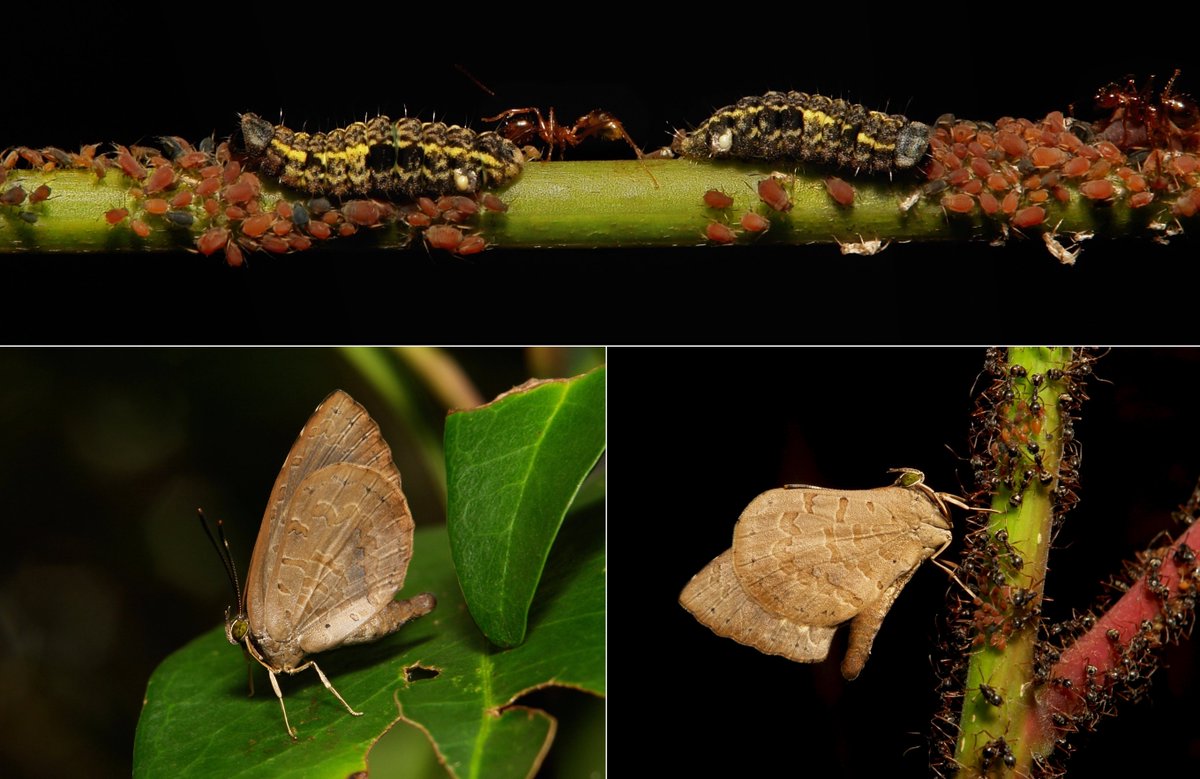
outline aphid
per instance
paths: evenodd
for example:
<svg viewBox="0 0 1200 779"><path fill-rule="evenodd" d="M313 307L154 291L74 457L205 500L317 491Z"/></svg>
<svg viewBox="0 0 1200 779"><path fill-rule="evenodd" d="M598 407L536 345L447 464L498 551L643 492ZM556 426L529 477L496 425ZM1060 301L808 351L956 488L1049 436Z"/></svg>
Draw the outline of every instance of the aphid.
<svg viewBox="0 0 1200 779"><path fill-rule="evenodd" d="M29 204L35 204L41 202L50 197L51 189L47 184L42 184L36 188L33 192L29 194Z"/></svg>
<svg viewBox="0 0 1200 779"><path fill-rule="evenodd" d="M981 695L991 706L1000 707L1003 703L1003 698L995 689L988 685L980 683L979 689Z"/></svg>
<svg viewBox="0 0 1200 779"><path fill-rule="evenodd" d="M509 211L509 205L492 193L486 193L483 197L481 202L486 209L493 212L502 213Z"/></svg>
<svg viewBox="0 0 1200 779"><path fill-rule="evenodd" d="M22 204L26 197L26 193L23 187L19 184L11 187L5 191L0 196L0 204L4 205L15 206Z"/></svg>
<svg viewBox="0 0 1200 779"><path fill-rule="evenodd" d="M758 181L757 188L760 199L774 210L784 212L792 208L792 204L786 191L776 177L769 177Z"/></svg>
<svg viewBox="0 0 1200 779"><path fill-rule="evenodd" d="M462 231L457 228L447 225L433 225L425 231L425 239L432 248L454 251L463 241Z"/></svg>
<svg viewBox="0 0 1200 779"><path fill-rule="evenodd" d="M736 237L735 233L726 225L718 222L710 222L706 227L705 236L708 240L714 243L726 245L731 244L735 241Z"/></svg>
<svg viewBox="0 0 1200 779"><path fill-rule="evenodd" d="M931 127L898 115L883 114L843 100L799 92L772 92L759 96L749 96L716 112L691 133L676 131L671 147L674 152L687 157L755 159L791 159L873 172L891 172L913 167L925 154L931 135Z"/></svg>
<svg viewBox="0 0 1200 779"><path fill-rule="evenodd" d="M847 182L840 178L833 176L829 176L824 181L827 191L833 200L842 206L849 206L853 204L855 193L854 188Z"/></svg>
<svg viewBox="0 0 1200 779"><path fill-rule="evenodd" d="M225 247L229 239L229 233L225 228L219 227L212 227L196 238L196 243L198 251L205 256L209 256Z"/></svg>
<svg viewBox="0 0 1200 779"><path fill-rule="evenodd" d="M733 198L721 191L710 189L705 192L703 199L706 206L715 209L725 209L731 207L733 203Z"/></svg>
<svg viewBox="0 0 1200 779"><path fill-rule="evenodd" d="M597 109L579 117L571 127L558 123L553 106L549 110L547 120L536 107L509 109L495 116L482 118L486 122L500 122L494 132L515 144L523 144L535 138L541 139L547 146L546 160L552 159L556 146L561 158L567 147L576 147L590 136L597 135L606 140L623 140L632 148L639 159L643 157L642 151L633 141L621 122L606 111Z"/></svg>
<svg viewBox="0 0 1200 779"><path fill-rule="evenodd" d="M485 239L480 235L474 234L465 237L459 245L454 249L455 253L461 256L466 256L479 253L485 249L487 245Z"/></svg>
<svg viewBox="0 0 1200 779"><path fill-rule="evenodd" d="M191 227L194 222L194 215L187 211L177 211L173 210L167 212L165 215L168 221L172 224L179 227Z"/></svg>
<svg viewBox="0 0 1200 779"><path fill-rule="evenodd" d="M500 186L519 176L526 157L513 142L493 132L477 133L461 126L405 118L393 121L383 116L324 133L295 132L282 125L274 126L249 112L241 117L241 142L250 157L258 160L261 170L288 185L313 193L329 193L337 196L369 194L373 192L396 193L411 196L424 194L473 193L483 188Z"/></svg>
<svg viewBox="0 0 1200 779"><path fill-rule="evenodd" d="M240 247L231 239L225 246L226 263L231 267L241 267L244 263L244 255Z"/></svg>
<svg viewBox="0 0 1200 779"><path fill-rule="evenodd" d="M744 229L750 232L763 232L770 228L770 221L766 218L754 212L747 212L740 218L740 223Z"/></svg>
<svg viewBox="0 0 1200 779"><path fill-rule="evenodd" d="M846 491L806 486L769 490L755 498L741 515L734 530L733 545L692 578L679 597L682 605L712 631L770 654L778 654L798 662L819 662L827 656L837 625L851 621L849 647L841 668L844 678L856 679L867 661L876 633L893 602L924 560L935 558L952 541L948 503L969 508L961 499L929 489L920 470L898 469L901 475L893 485L869 490Z"/></svg>

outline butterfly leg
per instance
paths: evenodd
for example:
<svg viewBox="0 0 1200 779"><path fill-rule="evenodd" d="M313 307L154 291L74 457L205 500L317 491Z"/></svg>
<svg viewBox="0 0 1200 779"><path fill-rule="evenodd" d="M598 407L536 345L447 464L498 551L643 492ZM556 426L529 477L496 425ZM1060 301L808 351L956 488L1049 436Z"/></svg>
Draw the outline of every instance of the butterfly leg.
<svg viewBox="0 0 1200 779"><path fill-rule="evenodd" d="M315 661L309 661L306 665L311 665L318 675L325 688L331 692L345 707L349 713L355 716L363 716L363 713L354 710L349 705L335 689L321 670ZM303 670L302 668L296 670Z"/></svg>
<svg viewBox="0 0 1200 779"><path fill-rule="evenodd" d="M291 727L287 716L282 694L274 671L268 668L270 680L275 693L279 700L286 728L293 741L297 739L296 731Z"/></svg>

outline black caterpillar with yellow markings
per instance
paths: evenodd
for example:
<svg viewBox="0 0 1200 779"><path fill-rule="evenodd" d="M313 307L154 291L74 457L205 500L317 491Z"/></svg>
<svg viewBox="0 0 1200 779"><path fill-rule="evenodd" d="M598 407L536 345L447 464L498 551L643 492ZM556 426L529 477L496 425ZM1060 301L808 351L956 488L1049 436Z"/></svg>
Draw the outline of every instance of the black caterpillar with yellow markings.
<svg viewBox="0 0 1200 779"><path fill-rule="evenodd" d="M287 185L312 193L341 196L377 193L411 196L469 193L505 184L519 175L526 158L515 144L493 132L478 133L460 126L405 118L393 121L384 115L325 133L310 134L272 125L253 113L241 114L240 145L251 158L258 160L260 170Z"/></svg>
<svg viewBox="0 0 1200 779"><path fill-rule="evenodd" d="M672 144L672 151L687 157L750 159L791 159L875 172L889 172L911 168L925 155L932 129L923 123L910 121L904 116L881 113L847 101L799 92L771 91L762 96L745 97L733 105L720 109L691 133L677 132Z"/></svg>

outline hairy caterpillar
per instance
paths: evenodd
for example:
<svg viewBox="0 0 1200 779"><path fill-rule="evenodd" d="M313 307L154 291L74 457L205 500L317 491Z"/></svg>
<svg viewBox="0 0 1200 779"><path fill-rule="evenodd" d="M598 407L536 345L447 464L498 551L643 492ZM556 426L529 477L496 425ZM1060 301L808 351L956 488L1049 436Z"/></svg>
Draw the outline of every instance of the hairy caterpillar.
<svg viewBox="0 0 1200 779"><path fill-rule="evenodd" d="M461 126L404 118L393 121L383 115L324 133L310 134L272 125L253 113L241 114L241 145L250 157L258 160L261 172L277 177L282 183L314 194L363 195L375 192L411 196L430 194L467 193L502 185L519 175L526 158L514 143L492 132L477 133Z"/></svg>
<svg viewBox="0 0 1200 779"><path fill-rule="evenodd" d="M671 149L682 156L693 157L757 159L792 159L875 172L887 172L911 168L923 157L928 147L932 128L922 123L910 121L904 116L881 113L847 101L799 92L771 91L762 96L750 96L717 111L690 134L677 130Z"/></svg>

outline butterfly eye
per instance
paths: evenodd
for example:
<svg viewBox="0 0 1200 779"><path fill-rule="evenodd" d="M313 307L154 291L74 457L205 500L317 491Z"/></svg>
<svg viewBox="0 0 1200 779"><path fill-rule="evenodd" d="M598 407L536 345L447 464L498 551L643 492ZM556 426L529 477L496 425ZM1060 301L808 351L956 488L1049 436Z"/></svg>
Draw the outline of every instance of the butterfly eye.
<svg viewBox="0 0 1200 779"><path fill-rule="evenodd" d="M227 638L231 644L240 644L245 638L249 630L248 620L242 613L231 618L227 607L226 614L226 632Z"/></svg>

